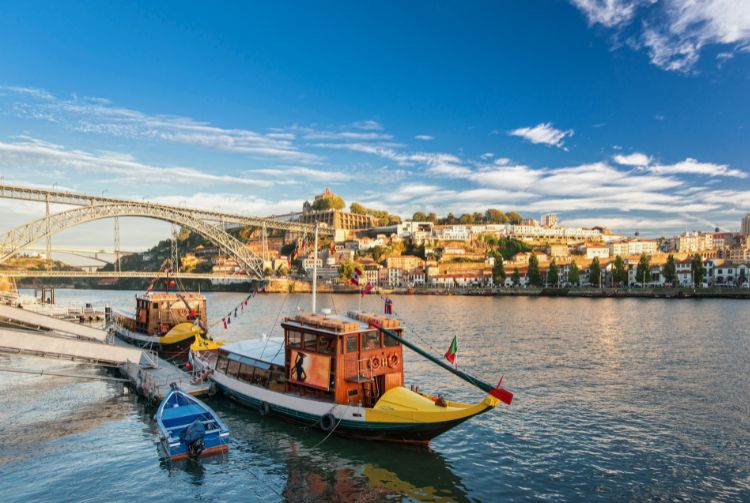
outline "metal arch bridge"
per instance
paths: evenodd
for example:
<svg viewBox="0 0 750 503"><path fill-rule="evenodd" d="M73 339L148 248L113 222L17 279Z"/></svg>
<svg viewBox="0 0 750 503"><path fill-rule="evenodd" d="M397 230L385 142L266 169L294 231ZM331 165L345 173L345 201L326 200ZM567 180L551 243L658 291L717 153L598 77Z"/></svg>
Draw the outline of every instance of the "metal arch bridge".
<svg viewBox="0 0 750 503"><path fill-rule="evenodd" d="M263 278L263 260L252 252L241 242L218 226L212 225L189 214L166 207L124 203L115 203L85 206L46 216L11 230L0 237L0 263L17 253L26 246L69 228L91 221L122 216L147 217L183 225L200 234L217 245L222 252L234 258L242 270L259 278Z"/></svg>
<svg viewBox="0 0 750 503"><path fill-rule="evenodd" d="M21 186L0 184L0 198L45 202L47 211L44 217L11 230L0 236L0 263L20 252L23 248L43 239L47 240L47 257L51 258L51 236L66 229L91 221L108 218L115 218L116 248L119 252L119 216L130 216L152 218L186 226L200 234L218 246L222 252L234 258L244 272L257 278L263 278L263 259L251 251L225 230L229 224L262 227L264 236L267 228L299 233L315 232L315 226L296 222L287 215L282 217L260 218L200 209L179 207L142 201L138 201ZM73 205L77 208L50 215L50 204ZM332 235L334 230L325 227L317 229L319 234Z"/></svg>
<svg viewBox="0 0 750 503"><path fill-rule="evenodd" d="M207 222L225 225L234 224L238 225L281 230L298 233L313 233L315 229L314 224L306 224L298 222L299 213L292 213L283 215L266 217L256 217L201 209L154 203L150 202L115 198L55 190L4 184L0 184L0 198L40 202L42 203L75 206L87 206L117 204L122 204L152 208L161 208L188 214L197 219ZM334 230L321 226L318 231L320 236L333 236Z"/></svg>

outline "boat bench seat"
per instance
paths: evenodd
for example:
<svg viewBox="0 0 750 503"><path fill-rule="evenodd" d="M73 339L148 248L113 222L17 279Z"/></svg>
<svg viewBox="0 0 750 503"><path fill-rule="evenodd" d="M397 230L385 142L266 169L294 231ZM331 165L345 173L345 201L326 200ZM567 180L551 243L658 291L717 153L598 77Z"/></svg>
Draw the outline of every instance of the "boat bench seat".
<svg viewBox="0 0 750 503"><path fill-rule="evenodd" d="M167 431L171 431L188 427L194 421L190 421L190 422L167 427L166 428ZM205 420L201 421L204 425L208 425L214 423L216 423L216 421L212 419L208 419L210 420Z"/></svg>

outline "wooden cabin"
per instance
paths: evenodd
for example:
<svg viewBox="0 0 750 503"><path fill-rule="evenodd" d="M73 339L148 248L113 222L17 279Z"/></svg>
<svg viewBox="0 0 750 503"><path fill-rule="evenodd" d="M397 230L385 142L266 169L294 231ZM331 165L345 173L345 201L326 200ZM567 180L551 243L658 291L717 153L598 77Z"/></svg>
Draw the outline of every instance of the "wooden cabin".
<svg viewBox="0 0 750 503"><path fill-rule="evenodd" d="M150 335L164 335L174 326L183 322L193 322L195 315L199 317L201 324L205 327L207 322L206 313L206 300L204 296L198 293L189 292L181 293L152 292L136 296L136 307L134 325L134 331Z"/></svg>
<svg viewBox="0 0 750 503"><path fill-rule="evenodd" d="M287 391L322 399L327 399L340 404L361 404L366 407L372 407L383 393L396 386L403 386L404 380L402 347L400 343L368 325L369 321L376 321L401 336L402 330L398 321L374 314L349 312L347 316L303 314L283 320L286 386Z"/></svg>

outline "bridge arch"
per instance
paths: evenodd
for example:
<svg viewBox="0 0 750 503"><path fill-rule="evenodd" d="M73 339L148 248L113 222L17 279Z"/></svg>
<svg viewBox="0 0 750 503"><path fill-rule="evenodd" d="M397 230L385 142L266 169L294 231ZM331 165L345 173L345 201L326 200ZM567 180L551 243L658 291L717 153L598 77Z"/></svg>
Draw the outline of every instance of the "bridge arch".
<svg viewBox="0 0 750 503"><path fill-rule="evenodd" d="M209 224L186 212L160 205L129 204L123 201L119 203L90 205L64 211L41 218L15 228L0 236L0 263L20 252L24 247L67 229L89 222L102 219L128 216L150 218L170 222L188 227L218 246L221 251L234 259L247 275L263 279L263 260L249 250L245 245L218 226Z"/></svg>

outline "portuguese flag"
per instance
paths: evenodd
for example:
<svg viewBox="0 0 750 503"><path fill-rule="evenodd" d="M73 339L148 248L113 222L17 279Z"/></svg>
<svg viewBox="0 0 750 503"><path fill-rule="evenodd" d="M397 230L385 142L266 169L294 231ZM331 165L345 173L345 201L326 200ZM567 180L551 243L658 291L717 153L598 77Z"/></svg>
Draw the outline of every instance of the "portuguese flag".
<svg viewBox="0 0 750 503"><path fill-rule="evenodd" d="M448 350L445 354L444 356L451 364L455 364L455 362L457 351L457 340L455 335Z"/></svg>

